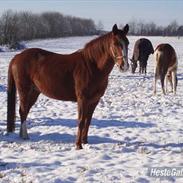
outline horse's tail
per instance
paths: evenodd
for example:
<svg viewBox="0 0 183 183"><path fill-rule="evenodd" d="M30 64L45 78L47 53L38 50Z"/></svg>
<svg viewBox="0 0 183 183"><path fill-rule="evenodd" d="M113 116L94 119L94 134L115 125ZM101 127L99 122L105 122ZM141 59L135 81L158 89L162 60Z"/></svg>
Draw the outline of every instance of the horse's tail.
<svg viewBox="0 0 183 183"><path fill-rule="evenodd" d="M13 76L11 63L10 62L8 73L8 81L7 98L7 132L13 132L15 129L15 121L16 105L16 87L15 82Z"/></svg>
<svg viewBox="0 0 183 183"><path fill-rule="evenodd" d="M165 60L164 56L165 56L163 52L159 51L159 53L155 56L157 56L158 64L157 71L160 77L161 79L161 77L164 78L167 72L168 68L167 63L166 65Z"/></svg>

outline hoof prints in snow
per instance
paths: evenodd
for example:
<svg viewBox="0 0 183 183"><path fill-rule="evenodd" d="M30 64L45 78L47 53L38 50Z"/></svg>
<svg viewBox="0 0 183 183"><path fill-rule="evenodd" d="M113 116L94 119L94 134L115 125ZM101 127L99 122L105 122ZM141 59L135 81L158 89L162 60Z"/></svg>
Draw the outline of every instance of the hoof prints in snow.
<svg viewBox="0 0 183 183"><path fill-rule="evenodd" d="M182 121L183 117L183 53L181 52L183 43L182 39L162 37L149 37L155 48L159 43L168 42L173 46L177 52L178 60L178 82L177 95L175 96L171 93L165 96L161 95L160 83L157 89L158 92L156 96L152 96L153 90L154 65L153 55L149 58L146 76L140 75L136 72L133 76L130 72L122 73L115 67L110 76L108 87L104 96L101 100L95 111L89 133L89 144L83 146L83 150L75 151L75 141L77 126L77 104L70 102L65 102L49 99L41 95L29 114L28 121L28 130L31 140L25 141L19 138L19 133L20 121L17 108L17 116L16 129L15 133L6 135L6 95L8 63L17 52L4 52L0 53L0 182L4 183L23 182L31 182L35 183L44 182L52 182L56 183L65 182L147 182L183 182L182 178L171 177L162 179L156 179L148 176L147 171L148 167L176 167L183 166L182 160L183 150L183 125ZM60 53L69 53L80 48L93 37L77 37L75 38L68 38L51 40L33 41L27 44L28 47L38 47ZM129 37L130 43L129 58L131 58L134 43L139 37Z"/></svg>

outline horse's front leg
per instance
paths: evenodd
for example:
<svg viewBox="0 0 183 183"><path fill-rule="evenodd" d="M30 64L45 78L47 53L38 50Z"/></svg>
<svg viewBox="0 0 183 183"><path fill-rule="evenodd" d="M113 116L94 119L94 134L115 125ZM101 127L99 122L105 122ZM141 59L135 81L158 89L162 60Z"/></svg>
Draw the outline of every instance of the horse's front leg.
<svg viewBox="0 0 183 183"><path fill-rule="evenodd" d="M147 66L145 66L145 76L147 73Z"/></svg>
<svg viewBox="0 0 183 183"><path fill-rule="evenodd" d="M139 62L139 74L141 74L142 70L142 66L140 60Z"/></svg>
<svg viewBox="0 0 183 183"><path fill-rule="evenodd" d="M82 136L85 124L85 122L87 115L87 111L88 107L86 101L85 103L85 99L81 98L79 99L78 100L78 130L76 140L76 148L77 150L82 149Z"/></svg>
<svg viewBox="0 0 183 183"><path fill-rule="evenodd" d="M99 101L95 102L89 105L88 107L88 111L87 116L85 120L85 123L82 135L82 142L83 144L87 144L88 142L88 132L92 117L92 116L97 105Z"/></svg>

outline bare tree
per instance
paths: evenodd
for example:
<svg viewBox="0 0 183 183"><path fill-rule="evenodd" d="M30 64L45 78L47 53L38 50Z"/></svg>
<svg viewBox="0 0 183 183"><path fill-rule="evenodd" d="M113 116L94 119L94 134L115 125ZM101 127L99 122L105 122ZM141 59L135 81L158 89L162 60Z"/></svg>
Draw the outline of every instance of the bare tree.
<svg viewBox="0 0 183 183"><path fill-rule="evenodd" d="M100 20L97 25L97 27L96 27L98 31L103 31L104 30L104 26L101 20Z"/></svg>
<svg viewBox="0 0 183 183"><path fill-rule="evenodd" d="M144 23L144 21L140 20L141 21L133 20L128 23L130 28L129 34L134 35L152 36L176 36L180 35L181 29L177 22L175 21L172 22L168 25L164 27L162 26L157 26L154 22Z"/></svg>
<svg viewBox="0 0 183 183"><path fill-rule="evenodd" d="M14 44L18 38L18 22L17 13L14 13L10 10L9 10L5 12L2 16L0 20L1 34L1 44Z"/></svg>
<svg viewBox="0 0 183 183"><path fill-rule="evenodd" d="M177 30L178 37L183 36L183 26L179 26Z"/></svg>
<svg viewBox="0 0 183 183"><path fill-rule="evenodd" d="M19 41L24 40L29 40L39 38L53 38L67 36L72 36L76 35L78 36L95 34L97 33L95 24L93 20L89 19L85 19L74 17L69 16L65 16L60 13L56 12L47 12L40 14L34 14L30 12L19 12L19 13L8 10L0 17L0 34L1 32L0 44L13 44Z"/></svg>

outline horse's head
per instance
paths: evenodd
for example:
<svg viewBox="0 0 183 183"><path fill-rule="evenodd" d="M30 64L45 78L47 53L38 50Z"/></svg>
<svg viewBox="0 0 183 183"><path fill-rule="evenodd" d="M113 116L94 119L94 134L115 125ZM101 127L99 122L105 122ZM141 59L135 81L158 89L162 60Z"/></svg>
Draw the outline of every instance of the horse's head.
<svg viewBox="0 0 183 183"><path fill-rule="evenodd" d="M126 36L129 30L129 28L128 24L121 30L120 28L119 30L116 24L113 26L112 33L112 39L113 39L111 47L110 46L111 55L115 63L120 69L122 71L127 71L129 67L128 60L128 48L129 42Z"/></svg>
<svg viewBox="0 0 183 183"><path fill-rule="evenodd" d="M136 70L137 66L137 60L136 62L133 58L129 60L131 61L131 72L134 74Z"/></svg>

